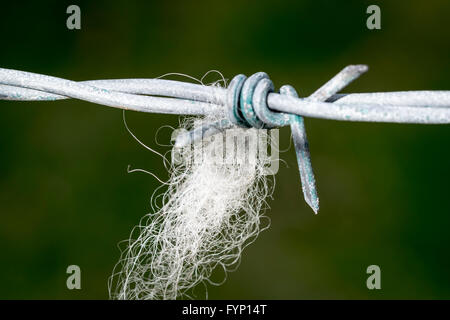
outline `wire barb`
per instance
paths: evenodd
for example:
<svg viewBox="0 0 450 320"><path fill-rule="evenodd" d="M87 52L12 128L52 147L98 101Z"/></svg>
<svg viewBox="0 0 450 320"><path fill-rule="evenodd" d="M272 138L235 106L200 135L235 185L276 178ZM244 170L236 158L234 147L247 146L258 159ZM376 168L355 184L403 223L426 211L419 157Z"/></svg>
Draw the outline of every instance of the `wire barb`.
<svg viewBox="0 0 450 320"><path fill-rule="evenodd" d="M77 82L39 74L0 68L0 100L33 101L50 101L73 98L117 108L144 112L186 115L196 115L219 114L227 107L229 117L220 121L207 124L195 130L179 135L176 140L175 147L181 147L235 126L262 128L267 129L290 125L294 142L305 200L317 214L319 204L304 123L303 117L309 117L348 121L436 124L450 124L450 91L417 91L339 94L339 91L369 69L366 65L349 65L307 98L299 98L292 86L282 86L279 93L275 93L273 84L265 73L259 72L247 78L242 74L234 77L227 89L218 87L161 79L132 79L98 80Z"/></svg>
<svg viewBox="0 0 450 320"><path fill-rule="evenodd" d="M272 128L290 125L295 148L305 202L312 208L316 215L319 209L319 200L311 160L303 117L295 114L288 114L270 111L266 101L269 93L274 91L274 85L265 73L259 72L246 79L245 75L239 75L233 78L228 89L228 96L227 96L229 120L223 120L203 125L199 128L179 135L176 140L175 147L182 147L223 131L235 125L246 128L252 127L261 128ZM310 101L326 101L369 69L364 65L352 65L345 68L315 92L306 99ZM286 85L280 88L280 94L298 98L298 94L292 86Z"/></svg>

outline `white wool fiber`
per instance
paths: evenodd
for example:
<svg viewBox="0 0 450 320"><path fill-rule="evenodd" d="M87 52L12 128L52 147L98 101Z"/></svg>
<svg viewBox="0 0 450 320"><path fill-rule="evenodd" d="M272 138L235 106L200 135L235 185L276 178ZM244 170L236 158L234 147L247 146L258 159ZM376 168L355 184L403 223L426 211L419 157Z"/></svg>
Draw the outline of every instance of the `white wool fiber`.
<svg viewBox="0 0 450 320"><path fill-rule="evenodd" d="M266 204L265 199L273 191L264 172L268 159L256 155L255 140L235 139L234 159L230 160L231 150L223 147L225 139L219 134L197 143L180 151L181 161L168 166L170 177L166 184L168 188L162 196L162 206L156 208L156 212L147 214L133 230L119 261L109 281L109 291L111 299L169 299L192 298L191 293L198 284L213 283L209 279L214 269L220 266L225 272L232 271L239 263L242 250L256 238L261 230L269 226L268 219L263 214ZM198 127L201 123L198 118L187 118L182 124L182 128L189 129ZM250 133L267 134L265 130L247 129L230 129L238 136ZM214 121L225 116L225 115L204 117L202 121ZM225 154L228 161L222 161ZM248 152L235 152L244 149Z"/></svg>

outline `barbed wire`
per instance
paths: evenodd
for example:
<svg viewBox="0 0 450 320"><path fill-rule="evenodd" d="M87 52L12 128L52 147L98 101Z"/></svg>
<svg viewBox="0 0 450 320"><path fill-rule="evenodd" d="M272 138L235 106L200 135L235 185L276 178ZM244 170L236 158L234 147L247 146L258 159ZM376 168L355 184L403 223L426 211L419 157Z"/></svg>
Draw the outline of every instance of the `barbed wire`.
<svg viewBox="0 0 450 320"><path fill-rule="evenodd" d="M260 72L247 78L243 75L235 76L227 88L190 83L164 79L131 79L97 80L77 82L50 76L27 72L0 68L0 100L31 101L51 101L72 98L112 107L143 112L185 115L202 115L220 113L227 109L228 118L218 122L208 123L197 129L178 136L174 147L181 147L235 126L262 128L267 129L290 125L296 152L304 196L306 201L317 214L319 204L303 118L308 117L347 121L433 124L443 124L450 123L450 91L411 91L339 94L341 90L369 69L364 65L350 65L345 68L310 96L306 98L300 98L293 87L286 85L281 87L279 93L274 92L274 87L267 74Z"/></svg>

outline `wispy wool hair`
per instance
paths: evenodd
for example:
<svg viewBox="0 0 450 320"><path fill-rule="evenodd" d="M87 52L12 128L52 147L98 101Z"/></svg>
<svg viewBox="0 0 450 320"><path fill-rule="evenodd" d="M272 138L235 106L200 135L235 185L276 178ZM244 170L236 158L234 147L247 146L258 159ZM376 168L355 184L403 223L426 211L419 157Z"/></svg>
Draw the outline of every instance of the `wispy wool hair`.
<svg viewBox="0 0 450 320"><path fill-rule="evenodd" d="M248 146L256 141L237 139L235 142L237 150L248 150L247 154L242 152L233 153L238 157L231 162L223 160L217 150L224 151L222 135L217 135L197 142L194 146L182 148L178 157L182 160L169 166L170 177L167 190L163 195L163 205L156 212L147 214L134 229L129 240L125 242L125 248L109 282L110 297L114 299L173 299L190 296L190 290L202 282L207 283L213 271L217 266L226 272L237 266L243 249L255 239L263 228L267 227L268 223L262 223L265 200L272 190L264 172L267 159L254 154L259 150ZM187 129L197 129L202 123L191 118L182 125ZM244 134L245 129L234 129L237 135ZM256 132L266 130L248 129Z"/></svg>

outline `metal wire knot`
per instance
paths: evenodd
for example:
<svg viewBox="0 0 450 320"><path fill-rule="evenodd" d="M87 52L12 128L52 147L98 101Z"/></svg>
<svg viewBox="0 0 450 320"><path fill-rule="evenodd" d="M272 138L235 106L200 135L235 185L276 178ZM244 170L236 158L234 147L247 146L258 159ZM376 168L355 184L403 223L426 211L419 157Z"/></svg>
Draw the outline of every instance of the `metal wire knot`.
<svg viewBox="0 0 450 320"><path fill-rule="evenodd" d="M246 128L253 127L259 129L268 129L288 125L289 123L289 115L271 111L267 104L267 97L270 92L274 92L274 87L273 83L269 78L267 74L263 72L258 72L248 78L241 74L234 77L230 83L227 94L227 103L229 119L235 125Z"/></svg>

